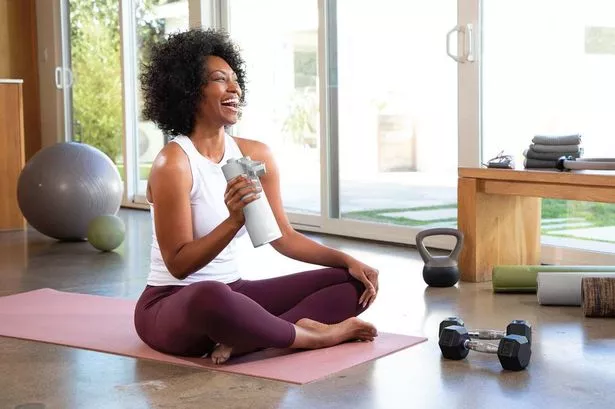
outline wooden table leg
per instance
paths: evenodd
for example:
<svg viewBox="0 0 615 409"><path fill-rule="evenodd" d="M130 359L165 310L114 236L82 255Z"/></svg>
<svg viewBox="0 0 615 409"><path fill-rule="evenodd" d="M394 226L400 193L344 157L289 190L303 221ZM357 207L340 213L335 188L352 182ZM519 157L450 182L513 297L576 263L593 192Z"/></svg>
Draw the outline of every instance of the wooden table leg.
<svg viewBox="0 0 615 409"><path fill-rule="evenodd" d="M458 228L464 233L464 246L461 252L459 263L461 281L474 282L491 281L492 266L506 264L518 265L539 264L540 254L541 199L537 197L523 197L511 195L491 195L480 192L480 181L470 178L458 178Z"/></svg>

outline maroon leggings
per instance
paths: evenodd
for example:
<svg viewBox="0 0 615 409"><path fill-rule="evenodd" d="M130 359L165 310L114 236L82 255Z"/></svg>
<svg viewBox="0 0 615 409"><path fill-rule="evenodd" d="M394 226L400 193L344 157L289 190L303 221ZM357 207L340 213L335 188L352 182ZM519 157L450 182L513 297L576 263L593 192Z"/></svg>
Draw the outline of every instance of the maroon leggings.
<svg viewBox="0 0 615 409"><path fill-rule="evenodd" d="M205 281L183 286L147 286L137 302L134 319L136 331L141 339L152 348L164 353L185 356L202 356L211 352L216 343L252 350L268 348L286 348L294 342L295 330L293 324L302 318L308 318L327 324L337 323L365 311L358 301L365 288L363 284L351 276L345 268L323 268L262 280L241 280L228 284L215 281Z"/></svg>

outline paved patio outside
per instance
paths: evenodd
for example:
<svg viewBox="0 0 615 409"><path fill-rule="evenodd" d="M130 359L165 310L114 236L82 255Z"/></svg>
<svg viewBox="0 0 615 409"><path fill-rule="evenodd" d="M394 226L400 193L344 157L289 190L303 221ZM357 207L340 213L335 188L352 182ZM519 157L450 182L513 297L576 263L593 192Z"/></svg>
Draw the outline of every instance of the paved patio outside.
<svg viewBox="0 0 615 409"><path fill-rule="evenodd" d="M413 224L428 227L456 227L456 211L457 195L456 176L413 172L393 174L381 174L370 177L340 180L340 205L343 218L366 220L366 210L374 217L373 221L397 224ZM594 226L592 222L578 217L542 219L543 239L544 243L590 250L615 253L615 226ZM290 178L281 180L284 205L289 212L320 214L320 187L318 174L303 173L299 180ZM405 223L396 218L407 219ZM360 211L360 217L354 216Z"/></svg>

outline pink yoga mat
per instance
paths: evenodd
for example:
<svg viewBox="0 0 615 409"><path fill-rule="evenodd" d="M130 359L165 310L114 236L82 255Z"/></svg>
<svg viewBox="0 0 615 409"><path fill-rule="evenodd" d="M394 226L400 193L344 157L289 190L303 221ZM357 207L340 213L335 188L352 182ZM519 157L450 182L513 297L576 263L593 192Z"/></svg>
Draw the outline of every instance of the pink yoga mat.
<svg viewBox="0 0 615 409"><path fill-rule="evenodd" d="M145 359L252 376L300 384L311 382L356 365L378 358L423 342L426 338L385 333L381 333L374 342L351 342L324 349L304 351L290 350L266 350L231 359L223 365L214 365L209 358L187 358L167 355L153 350L142 342L136 333L133 323L133 312L136 301L93 295L70 293L47 289L41 289L18 294L0 297L0 336L32 340Z"/></svg>

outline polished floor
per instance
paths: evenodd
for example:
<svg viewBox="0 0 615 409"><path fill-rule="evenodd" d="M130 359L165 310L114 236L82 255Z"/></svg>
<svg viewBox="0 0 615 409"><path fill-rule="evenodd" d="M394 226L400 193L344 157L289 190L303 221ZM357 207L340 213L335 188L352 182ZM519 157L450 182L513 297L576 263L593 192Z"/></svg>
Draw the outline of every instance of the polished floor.
<svg viewBox="0 0 615 409"><path fill-rule="evenodd" d="M291 408L296 409L329 408L538 408L615 408L615 319L585 319L579 307L539 307L535 295L494 295L489 284L460 283L458 287L442 289L427 288L421 277L422 262L413 248L309 234L316 240L347 252L381 270L381 289L378 301L362 316L383 331L430 337L425 343L302 386L212 371L201 370L28 341L0 338L0 409L111 408ZM122 210L121 214L127 225L127 239L115 253L98 253L87 243L58 243L33 231L0 233L0 296L46 287L67 291L131 298L138 297L147 276L151 230L148 211ZM461 315L470 328L503 328L512 319L527 319L533 324L533 351L530 366L523 372L503 372L496 356L472 352L464 361L446 361L441 358L436 338L439 321L450 314ZM308 269L312 266L283 258L269 247L256 250L246 247L248 253L241 266L247 278L258 278Z"/></svg>

